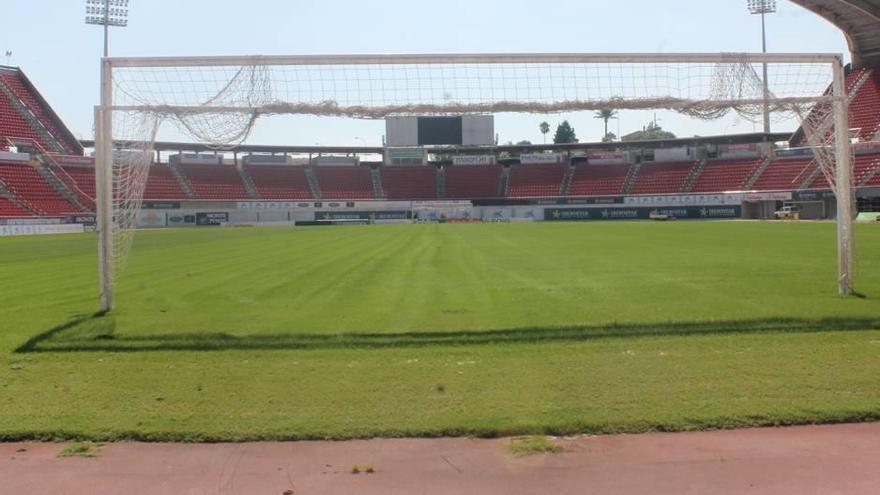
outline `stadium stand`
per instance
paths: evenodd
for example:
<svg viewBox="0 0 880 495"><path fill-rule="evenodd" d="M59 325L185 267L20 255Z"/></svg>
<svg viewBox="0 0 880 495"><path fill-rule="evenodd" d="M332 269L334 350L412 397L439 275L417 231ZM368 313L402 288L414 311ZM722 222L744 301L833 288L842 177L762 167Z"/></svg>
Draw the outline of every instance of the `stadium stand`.
<svg viewBox="0 0 880 495"><path fill-rule="evenodd" d="M82 166L62 166L62 168L67 175L72 179L77 187L90 198L94 199L96 195L96 188L94 167Z"/></svg>
<svg viewBox="0 0 880 495"><path fill-rule="evenodd" d="M555 197L560 195L567 165L561 164L546 164L542 165L515 165L510 168L510 174L507 192L507 196L516 198L539 197Z"/></svg>
<svg viewBox="0 0 880 495"><path fill-rule="evenodd" d="M32 217L31 213L18 207L18 206L8 199L0 195L0 218L13 218Z"/></svg>
<svg viewBox="0 0 880 495"><path fill-rule="evenodd" d="M308 183L304 167L291 165L244 165L245 170L252 180L261 199L282 200L313 199Z"/></svg>
<svg viewBox="0 0 880 495"><path fill-rule="evenodd" d="M0 92L0 149L6 149L6 138L10 137L27 138L35 140L41 140L40 136L36 133L12 105L6 95Z"/></svg>
<svg viewBox="0 0 880 495"><path fill-rule="evenodd" d="M450 199L471 199L494 198L499 196L500 182L502 165L453 165L445 168L446 197Z"/></svg>
<svg viewBox="0 0 880 495"><path fill-rule="evenodd" d="M370 168L365 166L345 166L326 165L313 167L320 189L322 199L348 199L352 200L363 199L374 199L374 195Z"/></svg>
<svg viewBox="0 0 880 495"><path fill-rule="evenodd" d="M870 70L870 74L858 89L850 104L850 129L859 129L858 137L863 141L871 141L880 129L880 70ZM856 71L850 75L848 79L858 78L862 71Z"/></svg>
<svg viewBox="0 0 880 495"><path fill-rule="evenodd" d="M180 164L176 165L186 177L198 199L220 200L250 199L237 170L234 166L203 164Z"/></svg>
<svg viewBox="0 0 880 495"><path fill-rule="evenodd" d="M773 160L763 172L753 186L752 189L757 190L795 190L799 188L800 184L811 176L815 170L816 166L812 157L801 157L797 158L777 158Z"/></svg>
<svg viewBox="0 0 880 495"><path fill-rule="evenodd" d="M640 169L631 192L634 194L643 194L678 193L682 191L689 174L695 165L695 162L690 161L686 162L656 163L643 163Z"/></svg>
<svg viewBox="0 0 880 495"><path fill-rule="evenodd" d="M13 193L18 200L27 205L42 216L54 217L79 214L83 212L59 195L40 175L34 167L29 164L0 164L0 180L9 191Z"/></svg>
<svg viewBox="0 0 880 495"><path fill-rule="evenodd" d="M0 67L0 117L0 138L9 137L31 138L35 140L46 149L61 153L77 155L82 154L82 148L60 119L19 69L4 67ZM41 133L35 126L41 127L46 134ZM15 105L11 98L15 98L20 105ZM26 116L21 109L31 114Z"/></svg>
<svg viewBox="0 0 880 495"><path fill-rule="evenodd" d="M177 179L167 165L153 164L150 168L147 182L145 186L144 198L150 200L182 200L187 199L186 194L181 187Z"/></svg>
<svg viewBox="0 0 880 495"><path fill-rule="evenodd" d="M578 164L575 169L570 190L570 196L610 196L620 194L628 173L630 166L626 165L594 165Z"/></svg>
<svg viewBox="0 0 880 495"><path fill-rule="evenodd" d="M720 192L741 190L750 176L754 173L757 167L762 163L763 159L714 160L707 161L701 174L691 192Z"/></svg>
<svg viewBox="0 0 880 495"><path fill-rule="evenodd" d="M380 168L383 190L386 198L390 200L421 200L437 198L437 169L433 166L390 166Z"/></svg>

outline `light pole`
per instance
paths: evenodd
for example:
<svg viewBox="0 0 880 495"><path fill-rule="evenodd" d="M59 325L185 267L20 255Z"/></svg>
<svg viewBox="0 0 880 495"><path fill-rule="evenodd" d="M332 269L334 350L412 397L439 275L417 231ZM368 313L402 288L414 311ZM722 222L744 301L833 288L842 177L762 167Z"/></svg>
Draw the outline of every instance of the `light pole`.
<svg viewBox="0 0 880 495"><path fill-rule="evenodd" d="M109 26L126 27L128 20L129 0L85 0L86 11L85 24L100 25L104 27L104 50L103 55L105 59L109 56Z"/></svg>
<svg viewBox="0 0 880 495"><path fill-rule="evenodd" d="M766 29L765 18L766 14L776 13L776 0L747 0L748 11L752 14L761 16L762 38L762 52L767 54ZM763 110L764 124L764 133L769 135L770 129L769 93L768 74L768 68L767 63L763 63L763 94L764 106Z"/></svg>

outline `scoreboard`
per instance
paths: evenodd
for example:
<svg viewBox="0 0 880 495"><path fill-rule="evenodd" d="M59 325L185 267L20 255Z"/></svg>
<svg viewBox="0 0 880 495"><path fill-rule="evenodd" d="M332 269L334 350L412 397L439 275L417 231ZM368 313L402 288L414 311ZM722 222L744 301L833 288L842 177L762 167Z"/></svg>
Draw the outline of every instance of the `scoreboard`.
<svg viewBox="0 0 880 495"><path fill-rule="evenodd" d="M393 147L434 146L483 146L495 144L494 129L494 118L490 115L467 115L463 116L424 116L390 117L386 118L386 146Z"/></svg>

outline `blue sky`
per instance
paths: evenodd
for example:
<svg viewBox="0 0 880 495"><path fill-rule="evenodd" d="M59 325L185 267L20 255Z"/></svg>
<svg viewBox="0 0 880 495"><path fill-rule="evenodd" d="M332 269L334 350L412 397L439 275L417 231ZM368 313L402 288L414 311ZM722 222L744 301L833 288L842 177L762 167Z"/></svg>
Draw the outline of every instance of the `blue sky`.
<svg viewBox="0 0 880 495"><path fill-rule="evenodd" d="M611 2L560 0L549 2L513 0L446 0L441 2L328 0L322 1L282 0L132 0L129 28L111 30L111 56L458 52L683 52L760 51L760 20L747 12L745 0L638 0ZM3 0L4 27L0 32L0 54L12 50L11 65L21 66L77 137L92 138L92 110L98 99L98 63L102 48L101 28L84 25L84 0ZM379 144L384 130L383 122L296 117L259 128L251 142L267 144ZM777 13L767 18L770 52L848 52L844 38L835 27L802 8L780 0ZM568 118L583 142L599 140L603 125L588 112L565 115L503 115L496 118L496 129L501 141L528 139L540 143L539 122L546 119L553 125ZM706 124L664 114L660 125L680 135L753 131L753 123L733 120ZM618 123L623 134L640 129L651 116L643 112L623 112Z"/></svg>

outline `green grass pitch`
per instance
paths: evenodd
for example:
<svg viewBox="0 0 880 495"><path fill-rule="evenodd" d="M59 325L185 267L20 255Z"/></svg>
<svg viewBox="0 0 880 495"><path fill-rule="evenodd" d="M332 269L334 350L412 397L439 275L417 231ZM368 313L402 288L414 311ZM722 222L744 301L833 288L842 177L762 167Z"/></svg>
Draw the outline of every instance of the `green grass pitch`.
<svg viewBox="0 0 880 495"><path fill-rule="evenodd" d="M119 284L118 309L106 317L91 317L97 303L96 241L93 235L0 239L0 439L167 440L235 440L457 435L549 434L691 429L880 419L880 227L858 226L858 288L864 297L842 298L836 294L835 225L731 222L591 224L404 225L320 228L141 231Z"/></svg>

